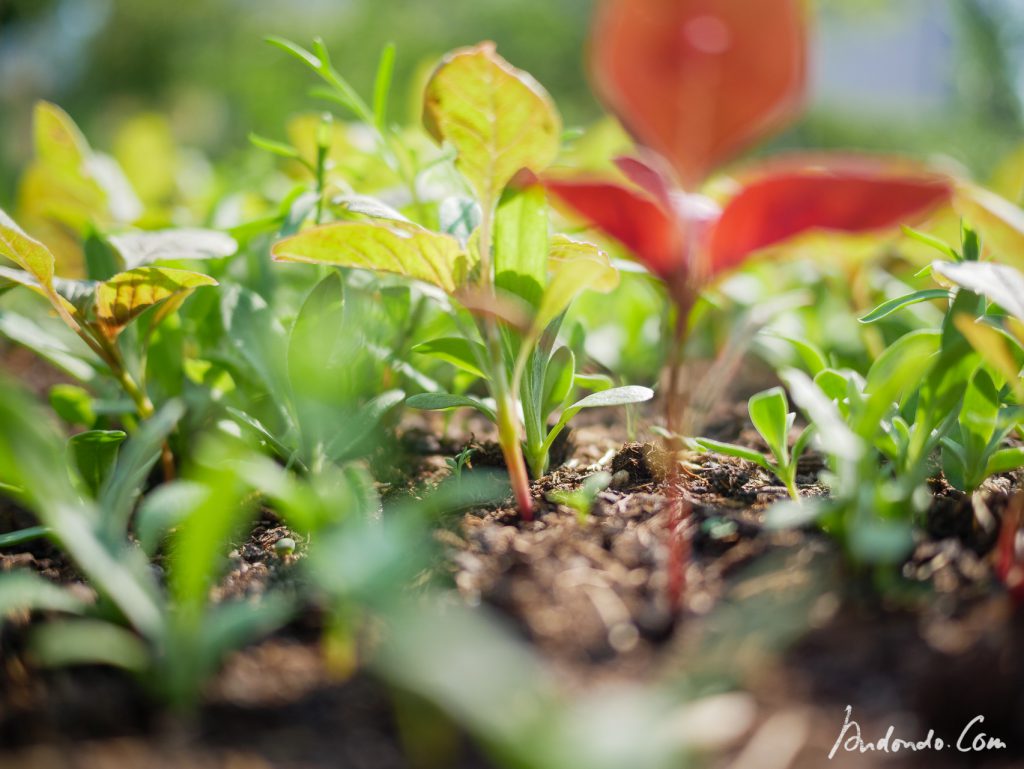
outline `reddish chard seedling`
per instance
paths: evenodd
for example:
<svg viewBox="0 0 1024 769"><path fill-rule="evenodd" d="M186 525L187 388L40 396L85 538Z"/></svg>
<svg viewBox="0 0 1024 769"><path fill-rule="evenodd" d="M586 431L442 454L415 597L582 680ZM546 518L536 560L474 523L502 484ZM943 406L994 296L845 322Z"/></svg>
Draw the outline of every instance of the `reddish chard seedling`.
<svg viewBox="0 0 1024 769"><path fill-rule="evenodd" d="M437 339L420 346L418 352L435 355L484 380L491 401L444 392L426 393L409 398L409 405L425 409L475 408L495 423L519 509L528 520L533 510L527 467L538 477L547 471L551 444L573 416L584 408L629 404L649 399L654 393L643 387L611 387L574 401L577 388L606 386L604 382L577 375L572 351L557 344L558 331L567 308L583 290L610 291L618 284L618 274L605 253L591 244L550 233L545 190L532 175L549 167L559 151L562 122L548 94L530 77L500 58L490 43L449 54L430 78L424 97L424 123L434 140L455 149L455 165L476 197L471 216L479 221L466 238L431 230L392 212L368 212L367 221L334 223L306 230L273 246L276 260L362 268L394 273L432 284L453 301L451 312L462 335ZM548 429L548 418L557 412L555 426Z"/></svg>
<svg viewBox="0 0 1024 769"><path fill-rule="evenodd" d="M703 0L604 0L592 31L591 67L600 97L636 139L640 155L616 160L621 179L557 173L545 176L547 186L566 206L608 236L620 242L664 284L675 307L666 401L668 427L673 432L695 430L700 426L685 416L681 363L692 310L702 288L742 264L753 254L813 229L864 233L917 218L949 197L949 181L904 162L846 155L794 156L748 166L738 173L735 190L723 203L699 194L709 175L751 145L795 118L804 95L807 23L803 0L766 0L762 2L721 4L710 17ZM701 29L711 19L721 44L709 45Z"/></svg>

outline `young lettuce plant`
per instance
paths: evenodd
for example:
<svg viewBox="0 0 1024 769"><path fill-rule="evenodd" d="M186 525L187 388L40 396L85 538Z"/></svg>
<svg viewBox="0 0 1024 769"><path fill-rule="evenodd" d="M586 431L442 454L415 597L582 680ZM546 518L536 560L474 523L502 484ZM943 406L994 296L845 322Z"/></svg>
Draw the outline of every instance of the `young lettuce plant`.
<svg viewBox="0 0 1024 769"><path fill-rule="evenodd" d="M695 441L701 448L753 462L774 475L783 482L791 498L799 502L800 496L796 483L798 463L814 433L812 425L805 427L795 441L791 452L788 443L788 437L792 429L796 414L790 411L787 397L782 387L776 387L753 395L748 402L748 411L752 422L774 459L768 459L760 452L738 445L701 438Z"/></svg>
<svg viewBox="0 0 1024 769"><path fill-rule="evenodd" d="M562 317L574 298L584 290L610 291L619 279L606 254L590 244L550 235L544 191L529 172L541 172L554 160L560 146L561 120L548 94L528 75L512 67L487 43L448 54L431 77L424 96L424 123L432 138L455 149L455 167L475 194L479 222L467 239L429 230L397 215L378 212L367 221L334 223L310 229L274 244L273 255L278 260L362 268L398 274L433 285L453 300L452 317L461 333L458 337L435 340L423 348L482 378L494 405L464 395L429 393L411 400L411 405L429 409L476 408L495 422L518 507L525 519L531 518L533 505L522 441L525 420L526 448L535 474L545 471L553 438L581 408L645 401L653 394L645 388L629 387L602 391L564 407L554 429L547 430L547 415L564 405L575 385L586 382L575 374L573 359L554 345Z"/></svg>
<svg viewBox="0 0 1024 769"><path fill-rule="evenodd" d="M710 174L755 142L796 117L805 88L807 11L803 0L744 0L711 6L702 0L603 0L592 28L591 68L599 96L635 138L643 156L616 159L621 178L559 174L546 175L547 188L572 211L621 244L665 284L675 308L666 400L669 428L674 432L693 427L682 425L681 347L687 338L690 314L702 288L719 276L742 265L752 254L812 230L870 232L915 219L949 198L951 185L946 179L903 162L845 155L798 156L750 166L737 175L735 190L721 206L698 193Z"/></svg>

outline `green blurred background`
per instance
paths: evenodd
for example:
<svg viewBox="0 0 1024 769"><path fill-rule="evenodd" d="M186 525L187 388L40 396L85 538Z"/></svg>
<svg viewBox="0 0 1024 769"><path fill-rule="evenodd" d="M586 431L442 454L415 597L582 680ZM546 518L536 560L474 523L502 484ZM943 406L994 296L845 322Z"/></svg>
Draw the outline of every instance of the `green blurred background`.
<svg viewBox="0 0 1024 769"><path fill-rule="evenodd" d="M381 47L391 40L398 45L398 83L420 82L414 77L447 49L489 38L509 60L533 73L554 94L570 125L586 124L601 113L588 91L582 56L592 0L209 0L0 0L0 204L11 201L17 171L28 156L30 107L37 98L53 99L72 114L98 149L109 150L124 120L152 111L166 115L177 143L197 150L196 157L224 161L246 150L249 131L281 137L288 114L320 106L309 97L310 75L281 52L262 42L264 35L277 34L307 44L315 34L325 38L337 66L359 89L368 89ZM813 95L806 119L774 142L775 146L879 148L948 156L982 177L1022 138L1021 95L1024 42L1024 1L1011 0L818 0ZM408 116L415 111L411 93L402 106Z"/></svg>

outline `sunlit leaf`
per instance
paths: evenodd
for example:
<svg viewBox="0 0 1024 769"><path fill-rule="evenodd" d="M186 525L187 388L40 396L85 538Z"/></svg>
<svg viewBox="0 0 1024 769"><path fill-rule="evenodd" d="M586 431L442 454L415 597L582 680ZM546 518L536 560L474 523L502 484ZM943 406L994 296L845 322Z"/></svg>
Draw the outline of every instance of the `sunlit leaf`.
<svg viewBox="0 0 1024 769"><path fill-rule="evenodd" d="M566 409L566 413L574 415L579 411L586 408L595 408L619 406L638 403L650 400L655 395L652 389L640 386L624 386L593 393L574 403Z"/></svg>
<svg viewBox="0 0 1024 769"><path fill-rule="evenodd" d="M550 97L531 76L513 67L498 55L493 43L483 43L474 47L457 50L446 56L427 84L424 99L424 124L436 141L452 143L458 153L456 163L459 170L473 186L485 206L493 205L504 188L517 172L526 167L537 172L544 170L557 156L561 133L561 120Z"/></svg>
<svg viewBox="0 0 1024 769"><path fill-rule="evenodd" d="M961 287L985 297L1019 319L1024 320L1024 273L1012 267L988 262L937 262L932 265L933 272Z"/></svg>
<svg viewBox="0 0 1024 769"><path fill-rule="evenodd" d="M105 334L113 339L130 323L149 308L166 301L184 298L197 287L217 285L217 281L203 274L177 269L154 267L140 267L119 274L107 281L100 283L96 290L96 317Z"/></svg>
<svg viewBox="0 0 1024 769"><path fill-rule="evenodd" d="M662 277L669 277L683 267L685 250L682 226L676 218L653 199L641 191L608 181L549 177L545 179L546 188L575 213L602 232L620 242L652 272Z"/></svg>
<svg viewBox="0 0 1024 769"><path fill-rule="evenodd" d="M547 204L544 188L535 182L521 186L514 181L503 192L494 221L494 269L496 286L520 297L535 307L539 304L546 280L549 232Z"/></svg>
<svg viewBox="0 0 1024 769"><path fill-rule="evenodd" d="M1021 394L1024 395L1024 381L1021 381L1021 366L1012 354L1010 345L1012 338L992 326L976 320L966 313L962 313L953 318L955 326L988 365L994 369Z"/></svg>
<svg viewBox="0 0 1024 769"><path fill-rule="evenodd" d="M564 236L555 236L552 240L549 261L549 275L548 284L534 320L534 331L541 331L565 310L578 295L587 289L605 293L615 288L619 281L618 271L613 267L606 253L592 244L573 240Z"/></svg>
<svg viewBox="0 0 1024 769"><path fill-rule="evenodd" d="M592 30L591 66L600 96L638 140L670 160L684 186L692 191L712 169L792 118L800 104L805 84L806 12L803 0L725 0L713 3L706 0L607 0L601 5Z"/></svg>
<svg viewBox="0 0 1024 769"><path fill-rule="evenodd" d="M869 324L887 317L905 307L924 302L939 299L949 299L949 292L944 289L927 289L914 292L907 295L889 300L881 304L873 310L859 319L861 323Z"/></svg>
<svg viewBox="0 0 1024 769"><path fill-rule="evenodd" d="M791 161L751 180L726 204L720 218L711 231L708 247L708 267L713 274L738 266L754 252L808 231L823 230L856 233L869 232L914 221L948 199L950 192L949 180L936 175L902 170L884 162L865 158L843 158L800 167Z"/></svg>
<svg viewBox="0 0 1024 769"><path fill-rule="evenodd" d="M345 266L393 273L424 281L452 293L466 280L472 267L471 258L454 237L431 232L413 223L393 222L382 223L344 222L312 228L274 244L272 253L275 260Z"/></svg>
<svg viewBox="0 0 1024 769"><path fill-rule="evenodd" d="M7 258L34 277L45 288L51 288L54 275L54 256L45 245L27 235L4 211L0 210L0 256Z"/></svg>
<svg viewBox="0 0 1024 769"><path fill-rule="evenodd" d="M237 251L237 244L233 238L218 231L195 228L182 228L158 231L127 232L109 236L108 240L121 255L126 270L161 262L176 260L205 260L232 256Z"/></svg>
<svg viewBox="0 0 1024 769"><path fill-rule="evenodd" d="M953 202L955 208L980 234L984 243L996 253L1000 260L1018 267L1024 270L1024 209L994 193L972 184L962 182L956 186Z"/></svg>
<svg viewBox="0 0 1024 769"><path fill-rule="evenodd" d="M138 672L144 670L150 661L149 653L144 642L132 632L109 622L82 619L49 623L36 628L32 633L30 640L31 653L37 662L45 666L56 667L74 665L107 665Z"/></svg>

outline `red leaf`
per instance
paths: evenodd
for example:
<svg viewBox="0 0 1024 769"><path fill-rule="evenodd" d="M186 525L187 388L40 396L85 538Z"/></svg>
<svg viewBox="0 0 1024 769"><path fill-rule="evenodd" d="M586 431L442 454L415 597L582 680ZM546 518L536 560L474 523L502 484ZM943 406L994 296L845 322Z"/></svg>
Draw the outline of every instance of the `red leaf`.
<svg viewBox="0 0 1024 769"><path fill-rule="evenodd" d="M912 171L875 159L838 158L816 167L780 168L747 184L727 203L719 220L711 231L708 248L710 272L715 273L737 266L753 252L807 231L817 229L856 233L872 231L915 221L950 197L952 184L944 177L918 170Z"/></svg>
<svg viewBox="0 0 1024 769"><path fill-rule="evenodd" d="M805 87L806 25L804 0L603 0L592 31L592 67L598 93L638 141L669 159L685 187L692 191L713 169L788 121L797 113Z"/></svg>
<svg viewBox="0 0 1024 769"><path fill-rule="evenodd" d="M663 277L673 275L683 266L685 253L682 226L672 215L643 193L615 183L598 180L572 180L546 178L544 182L548 190L558 199L599 230L622 243L651 271Z"/></svg>
<svg viewBox="0 0 1024 769"><path fill-rule="evenodd" d="M623 175L650 195L663 208L667 211L673 211L673 206L671 199L672 187L666 176L651 163L636 157L623 156L615 159L614 163Z"/></svg>

